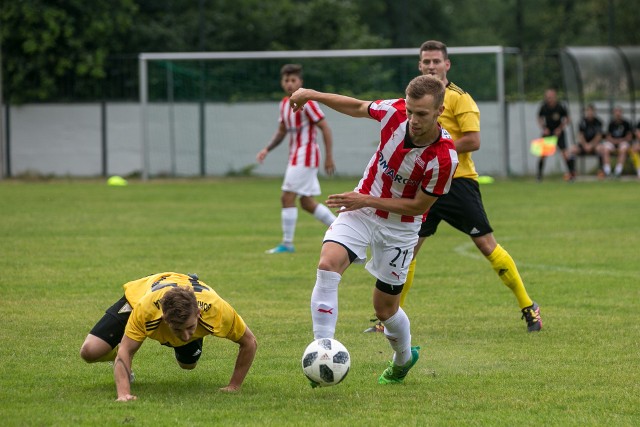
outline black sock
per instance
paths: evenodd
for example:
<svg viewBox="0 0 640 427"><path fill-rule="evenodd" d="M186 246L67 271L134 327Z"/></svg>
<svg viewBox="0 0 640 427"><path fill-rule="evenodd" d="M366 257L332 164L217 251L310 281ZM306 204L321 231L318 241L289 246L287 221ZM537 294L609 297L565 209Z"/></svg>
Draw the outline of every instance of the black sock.
<svg viewBox="0 0 640 427"><path fill-rule="evenodd" d="M543 156L542 158L541 156L538 162L538 170L537 175L538 179L542 179L544 166L545 161L545 157Z"/></svg>

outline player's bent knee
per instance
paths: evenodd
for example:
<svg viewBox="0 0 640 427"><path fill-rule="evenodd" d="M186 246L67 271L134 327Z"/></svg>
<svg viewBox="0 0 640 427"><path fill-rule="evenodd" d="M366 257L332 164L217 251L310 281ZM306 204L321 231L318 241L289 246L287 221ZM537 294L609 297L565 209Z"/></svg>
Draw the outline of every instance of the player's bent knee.
<svg viewBox="0 0 640 427"><path fill-rule="evenodd" d="M85 362L90 363L94 362L96 358L92 355L89 349L83 343L83 345L80 350L80 356Z"/></svg>
<svg viewBox="0 0 640 427"><path fill-rule="evenodd" d="M89 344L84 343L80 350L80 356L85 362L90 363L94 363L98 361L103 354L99 352Z"/></svg>
<svg viewBox="0 0 640 427"><path fill-rule="evenodd" d="M115 358L115 354L117 351L117 346L115 348L102 339L94 335L89 334L83 343L80 350L80 357L88 363L111 361Z"/></svg>
<svg viewBox="0 0 640 427"><path fill-rule="evenodd" d="M393 316L397 311L399 306L400 294L404 286L405 285L393 285L377 279L376 286L376 291L374 294L374 307L377 318L383 322Z"/></svg>

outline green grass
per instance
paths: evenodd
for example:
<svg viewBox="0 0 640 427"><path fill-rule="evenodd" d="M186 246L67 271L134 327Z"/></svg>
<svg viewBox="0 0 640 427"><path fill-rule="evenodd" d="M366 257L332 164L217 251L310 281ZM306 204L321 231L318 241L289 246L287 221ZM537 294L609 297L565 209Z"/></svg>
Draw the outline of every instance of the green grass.
<svg viewBox="0 0 640 427"><path fill-rule="evenodd" d="M514 298L467 238L444 223L421 250L415 283L405 308L411 318L413 343L423 347L421 359L402 386L379 386L376 381L391 353L384 336L361 333L369 324L373 278L358 264L346 271L340 290L340 314L336 336L352 354L352 371L340 386L311 390L301 372L300 355L312 338L309 304L323 232L321 224L301 210L296 235L296 254L269 256L263 253L280 240L280 179L239 178L235 179L133 182L127 187L108 187L101 181L0 182L0 414L4 426L115 425L258 425L271 426L317 424L345 426L400 425L640 425L640 251L640 184L636 182L561 182L501 181L482 187L484 200L496 237L515 259L530 294L541 306L545 326L541 334L528 334ZM147 341L134 361L136 402L117 403L110 366L83 363L77 354L83 339L105 309L122 295L121 284L144 275L167 270L197 273L239 311L259 339L258 355L241 391L235 395L217 392L229 379L237 347L226 340L207 339L199 366L193 371L182 371L174 361L173 352L154 341ZM356 179L336 179L323 181L324 195L353 189Z"/></svg>

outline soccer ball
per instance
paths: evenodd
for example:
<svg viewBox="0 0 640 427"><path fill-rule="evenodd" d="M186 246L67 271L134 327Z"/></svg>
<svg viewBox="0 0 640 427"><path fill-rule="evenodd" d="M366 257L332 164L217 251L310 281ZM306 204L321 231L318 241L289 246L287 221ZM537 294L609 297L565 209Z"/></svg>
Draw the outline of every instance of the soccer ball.
<svg viewBox="0 0 640 427"><path fill-rule="evenodd" d="M324 338L315 340L308 345L303 354L302 361L302 366L305 376L311 381L313 385L322 387L335 385L341 382L345 378L349 371L350 365L350 356L348 351L343 344L334 339Z"/></svg>

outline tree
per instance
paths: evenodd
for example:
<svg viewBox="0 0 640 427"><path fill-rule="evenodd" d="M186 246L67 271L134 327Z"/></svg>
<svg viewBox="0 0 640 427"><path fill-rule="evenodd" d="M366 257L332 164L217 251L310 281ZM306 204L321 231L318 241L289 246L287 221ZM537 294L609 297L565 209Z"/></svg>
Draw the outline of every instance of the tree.
<svg viewBox="0 0 640 427"><path fill-rule="evenodd" d="M105 77L104 63L109 54L123 47L113 43L117 34L125 31L132 26L132 17L136 10L133 0L115 0L108 2L87 2L83 0L25 0L2 2L0 13L3 60L4 95L9 102L18 103L28 100L41 100L63 97L67 90L66 85L84 85L84 91L96 91L96 83ZM69 79L69 75L77 78Z"/></svg>
<svg viewBox="0 0 640 427"><path fill-rule="evenodd" d="M636 45L640 43L639 20L634 2L619 0L430 0L421 1L401 0L120 0L89 2L82 0L5 0L0 7L4 94L12 103L37 100L96 99L104 95L105 78L117 75L124 80L129 96L134 95L137 80L135 58L139 52L237 51L379 48L384 47L417 47L426 39L439 39L451 46L503 45L519 47L524 55L527 86L537 91L549 84L558 84L557 52L566 46L621 45ZM127 67L107 61L126 56ZM401 74L415 71L412 62Z"/></svg>

